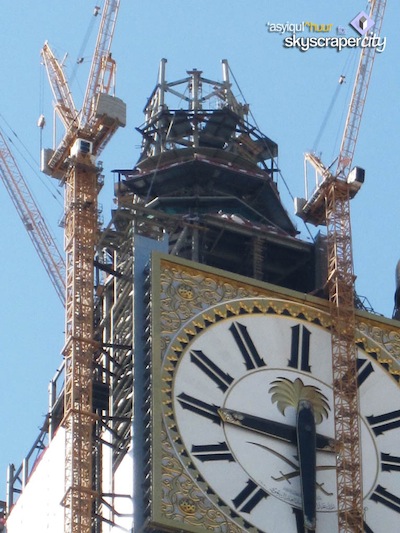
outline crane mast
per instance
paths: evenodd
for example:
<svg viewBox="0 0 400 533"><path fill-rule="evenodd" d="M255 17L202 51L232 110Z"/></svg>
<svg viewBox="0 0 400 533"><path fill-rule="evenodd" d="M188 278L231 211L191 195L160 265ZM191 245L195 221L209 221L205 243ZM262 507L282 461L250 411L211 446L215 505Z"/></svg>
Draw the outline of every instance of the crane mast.
<svg viewBox="0 0 400 533"><path fill-rule="evenodd" d="M62 304L65 302L65 262L59 251L54 239L32 195L17 163L14 157L3 133L0 130L0 176L10 197L41 260Z"/></svg>
<svg viewBox="0 0 400 533"><path fill-rule="evenodd" d="M63 68L54 57L47 43L42 50L42 55L47 71L55 102L55 108L65 126L65 134L58 147L46 151L42 159L42 167L45 172L64 181L65 189L66 319L65 344L63 350L65 365L64 410L63 424L65 429L65 492L63 503L65 508L64 533L91 533L93 500L97 496L93 490L92 459L93 444L92 436L95 417L92 405L93 360L96 347L94 340L94 270L93 266L95 246L98 238L98 194L101 187L100 169L96 164L96 159L119 126L126 126L126 105L119 99L108 94L113 88L113 77L109 76L109 82L103 83L105 77L115 70L115 62L111 61L110 48L120 0L105 0L100 25L86 91L81 112L76 112Z"/></svg>
<svg viewBox="0 0 400 533"><path fill-rule="evenodd" d="M352 163L375 55L375 47L363 47L361 53L339 154L337 168L334 175L315 154L306 154L305 158L316 170L318 177L317 189L302 207L301 218L316 225L326 224L328 271L327 281L332 322L331 329L333 383L335 430L335 438L338 445L336 464L337 485L338 529L339 533L360 533L364 532L360 429L358 399L357 372L357 349L355 344L354 275L350 211L350 199L355 195L364 179L362 175L348 173ZM379 36L387 0L372 0L369 17L375 22L373 29L375 34Z"/></svg>

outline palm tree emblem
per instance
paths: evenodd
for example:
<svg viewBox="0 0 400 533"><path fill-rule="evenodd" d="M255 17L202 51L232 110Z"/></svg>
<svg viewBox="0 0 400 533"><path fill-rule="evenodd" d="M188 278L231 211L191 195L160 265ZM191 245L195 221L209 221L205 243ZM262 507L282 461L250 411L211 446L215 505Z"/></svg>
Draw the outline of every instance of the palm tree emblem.
<svg viewBox="0 0 400 533"><path fill-rule="evenodd" d="M312 407L316 424L320 424L325 416L328 419L330 408L327 397L321 391L318 387L311 385L305 385L299 377L292 381L286 377L281 377L272 382L269 391L272 395L271 399L274 404L276 402L278 410L285 416L285 410L290 406L297 410L300 403L305 401L310 403Z"/></svg>

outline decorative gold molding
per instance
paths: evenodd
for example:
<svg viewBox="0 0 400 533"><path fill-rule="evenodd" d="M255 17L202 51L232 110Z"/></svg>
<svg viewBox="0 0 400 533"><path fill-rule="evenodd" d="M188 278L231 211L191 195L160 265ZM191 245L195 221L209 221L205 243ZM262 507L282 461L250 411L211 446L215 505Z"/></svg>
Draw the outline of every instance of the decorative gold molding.
<svg viewBox="0 0 400 533"><path fill-rule="evenodd" d="M376 360L380 363L388 366L388 372L394 376L400 376L400 327L397 329L390 328L383 324L376 325L372 318L369 322L361 321L357 323L356 338L356 342L362 344L367 352L376 354Z"/></svg>
<svg viewBox="0 0 400 533"><path fill-rule="evenodd" d="M204 493L187 473L185 468L176 456L169 440L163 431L162 436L163 458L162 481L162 490L164 496L162 500L162 512L167 520L169 520L176 524L177 529L183 529L183 525L196 527L217 533L224 532L239 533L243 530L233 523L227 520L226 516L215 507L209 499L205 498Z"/></svg>

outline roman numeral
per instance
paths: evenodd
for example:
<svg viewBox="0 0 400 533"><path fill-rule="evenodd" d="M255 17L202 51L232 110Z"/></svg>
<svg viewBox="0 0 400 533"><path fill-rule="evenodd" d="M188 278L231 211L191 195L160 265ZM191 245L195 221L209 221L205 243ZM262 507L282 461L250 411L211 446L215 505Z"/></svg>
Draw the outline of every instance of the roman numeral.
<svg viewBox="0 0 400 533"><path fill-rule="evenodd" d="M291 328L292 332L291 347L291 357L287 366L306 372L310 372L311 370L309 363L310 347L310 339L311 333L304 325L296 325Z"/></svg>
<svg viewBox="0 0 400 533"><path fill-rule="evenodd" d="M262 499L266 498L270 495L262 489L257 486L250 478L247 482L246 486L232 501L235 507L238 511L246 513L250 513Z"/></svg>
<svg viewBox="0 0 400 533"><path fill-rule="evenodd" d="M400 457L395 457L385 453L381 453L381 467L382 471L400 471Z"/></svg>
<svg viewBox="0 0 400 533"><path fill-rule="evenodd" d="M364 533L374 533L372 529L367 525L365 521L363 522L364 528Z"/></svg>
<svg viewBox="0 0 400 533"><path fill-rule="evenodd" d="M233 323L229 328L242 355L245 361L246 370L250 370L261 367L266 366L265 362L263 360L259 355L247 330L247 327L241 324L237 323Z"/></svg>
<svg viewBox="0 0 400 533"><path fill-rule="evenodd" d="M372 500L378 503L381 503L387 507L399 513L400 513L400 498L397 497L390 493L384 488L380 485L378 485L374 492L371 496L371 500Z"/></svg>
<svg viewBox="0 0 400 533"><path fill-rule="evenodd" d="M206 461L215 461L226 460L230 462L234 461L234 458L230 452L228 447L225 442L221 442L221 443L205 445L193 445L191 451L193 456L194 456L203 462Z"/></svg>
<svg viewBox="0 0 400 533"><path fill-rule="evenodd" d="M220 424L221 420L218 412L219 406L209 404L184 393L181 393L177 398L182 407L193 412L211 420L215 423Z"/></svg>
<svg viewBox="0 0 400 533"><path fill-rule="evenodd" d="M377 416L368 416L367 419L376 436L378 436L387 431L398 428L400 427L400 410L391 412Z"/></svg>
<svg viewBox="0 0 400 533"><path fill-rule="evenodd" d="M233 379L229 374L225 373L212 361L200 350L192 350L190 353L190 357L191 361L216 383L219 388L224 392L228 389L229 385L232 383Z"/></svg>
<svg viewBox="0 0 400 533"><path fill-rule="evenodd" d="M374 370L372 365L369 361L365 359L357 358L357 379L358 387L359 387L364 383L367 378Z"/></svg>

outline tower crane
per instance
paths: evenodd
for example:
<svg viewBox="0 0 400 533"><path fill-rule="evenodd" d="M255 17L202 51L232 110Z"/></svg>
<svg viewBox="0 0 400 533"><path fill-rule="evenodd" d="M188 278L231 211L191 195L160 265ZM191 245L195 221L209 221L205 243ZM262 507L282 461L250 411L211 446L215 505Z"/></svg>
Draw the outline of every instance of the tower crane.
<svg viewBox="0 0 400 533"><path fill-rule="evenodd" d="M61 302L64 304L65 300L65 262L49 229L42 215L34 198L31 193L3 132L0 129L0 176L7 191L41 260Z"/></svg>
<svg viewBox="0 0 400 533"><path fill-rule="evenodd" d="M65 133L58 147L42 151L42 170L52 176L61 180L65 187L65 241L66 263L66 331L63 352L65 363L64 409L63 425L65 429L65 494L63 498L65 533L91 533L92 505L95 496L92 477L92 433L94 421L92 402L93 359L95 351L93 316L94 300L94 251L98 236L98 194L101 187L100 167L96 164L96 159L118 128L126 125L126 107L123 101L113 95L115 84L115 62L110 52L119 8L120 0L104 0L99 29L86 90L81 110L77 111L64 71L63 64L58 61L46 41L41 53L54 98L55 111L65 127Z"/></svg>
<svg viewBox="0 0 400 533"><path fill-rule="evenodd" d="M358 407L357 372L357 356L355 342L354 281L350 214L350 200L358 191L364 179L364 172L359 168L350 172L375 55L375 47L363 47L361 53L335 172L331 172L315 154L306 154L305 158L315 169L317 176L317 188L309 199L299 201L297 214L306 221L317 225L326 225L328 262L328 275L327 279L332 323L332 354L335 436L338 447L336 464L338 513L338 532L343 533L360 533L364 532L359 412ZM374 22L373 33L379 37L387 0L372 0L369 16Z"/></svg>

